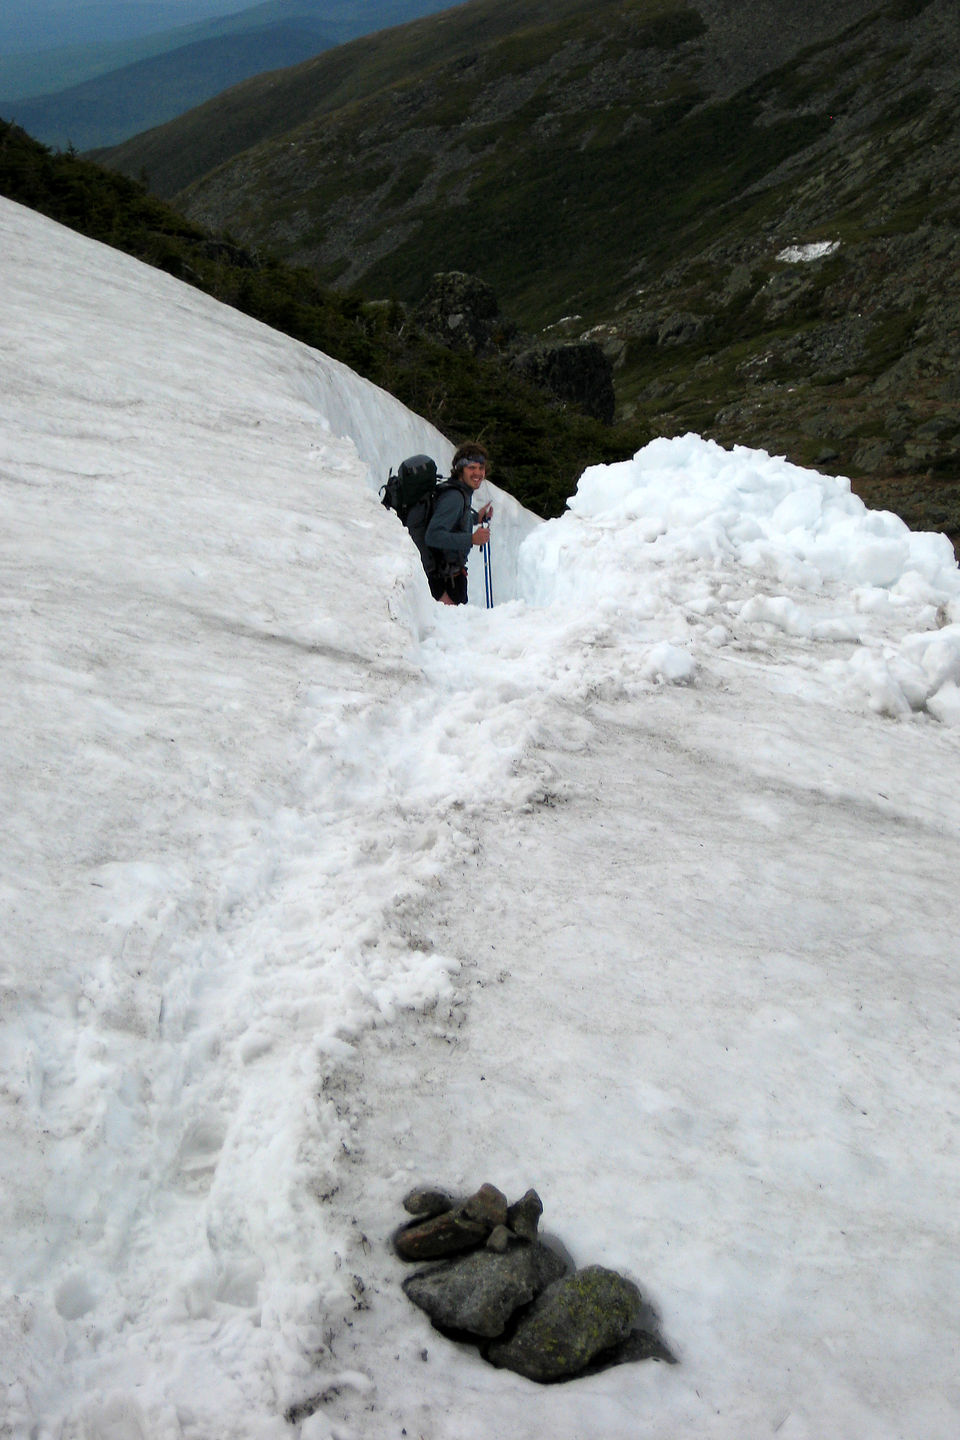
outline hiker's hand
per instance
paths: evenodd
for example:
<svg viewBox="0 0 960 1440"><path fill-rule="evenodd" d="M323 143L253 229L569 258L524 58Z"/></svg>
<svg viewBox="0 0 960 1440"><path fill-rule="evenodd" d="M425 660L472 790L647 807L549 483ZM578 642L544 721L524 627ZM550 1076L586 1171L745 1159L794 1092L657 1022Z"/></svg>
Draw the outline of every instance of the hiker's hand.
<svg viewBox="0 0 960 1440"><path fill-rule="evenodd" d="M473 532L472 539L472 545L481 547L489 542L490 534L489 528L481 526Z"/></svg>
<svg viewBox="0 0 960 1440"><path fill-rule="evenodd" d="M481 509L478 515L478 519L481 523L489 519L493 513L493 507L492 503L486 503Z"/></svg>

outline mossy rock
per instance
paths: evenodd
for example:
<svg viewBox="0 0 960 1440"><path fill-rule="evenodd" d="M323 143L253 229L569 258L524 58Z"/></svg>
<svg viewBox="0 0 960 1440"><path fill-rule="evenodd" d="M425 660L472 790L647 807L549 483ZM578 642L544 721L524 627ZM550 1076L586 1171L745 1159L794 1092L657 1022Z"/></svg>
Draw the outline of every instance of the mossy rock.
<svg viewBox="0 0 960 1440"><path fill-rule="evenodd" d="M550 1285L521 1320L511 1338L491 1345L487 1357L494 1365L512 1370L540 1383L568 1379L585 1371L598 1356L625 1340L639 1317L643 1300L637 1286L615 1272L600 1266L589 1266Z"/></svg>

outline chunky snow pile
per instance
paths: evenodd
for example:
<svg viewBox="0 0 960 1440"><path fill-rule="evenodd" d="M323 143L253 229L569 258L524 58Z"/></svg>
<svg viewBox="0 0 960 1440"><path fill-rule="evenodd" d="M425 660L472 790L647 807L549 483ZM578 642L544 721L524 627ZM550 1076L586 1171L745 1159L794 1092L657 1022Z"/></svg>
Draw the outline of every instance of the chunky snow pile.
<svg viewBox="0 0 960 1440"><path fill-rule="evenodd" d="M520 551L518 585L533 604L617 617L620 634L645 675L685 682L720 648L763 650L782 664L790 651L806 670L805 687L831 686L851 701L894 716L925 710L943 722L960 724L960 578L952 547L944 535L912 533L896 515L867 509L843 478L828 477L742 446L728 451L695 435L654 441L629 462L586 470L563 518L535 530Z"/></svg>
<svg viewBox="0 0 960 1440"><path fill-rule="evenodd" d="M832 254L839 248L840 241L823 241L787 247L778 253L776 259L785 263L808 263L823 258Z"/></svg>

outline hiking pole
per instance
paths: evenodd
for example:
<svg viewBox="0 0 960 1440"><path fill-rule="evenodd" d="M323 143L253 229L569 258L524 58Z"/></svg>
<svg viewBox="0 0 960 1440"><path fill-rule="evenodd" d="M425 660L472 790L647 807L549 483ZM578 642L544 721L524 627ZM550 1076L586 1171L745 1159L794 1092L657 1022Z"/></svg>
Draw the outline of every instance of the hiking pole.
<svg viewBox="0 0 960 1440"><path fill-rule="evenodd" d="M490 543L489 538L482 548L484 564L486 609L493 608L493 595L492 574L490 552ZM489 528L492 517L488 517L486 523Z"/></svg>

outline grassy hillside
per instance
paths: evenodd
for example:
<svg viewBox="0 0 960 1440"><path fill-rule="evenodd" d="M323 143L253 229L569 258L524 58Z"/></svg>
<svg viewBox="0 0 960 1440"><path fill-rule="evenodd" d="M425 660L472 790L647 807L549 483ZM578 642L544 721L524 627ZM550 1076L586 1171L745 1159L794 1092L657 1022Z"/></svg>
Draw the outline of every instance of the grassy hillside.
<svg viewBox="0 0 960 1440"><path fill-rule="evenodd" d="M146 176L152 192L168 200L217 167L242 155L252 146L271 142L306 124L321 125L356 106L381 121L381 96L397 86L399 94L433 72L442 56L437 73L517 30L519 25L537 25L555 13L581 12L589 8L584 0L526 0L521 10L512 0L477 0L402 27L364 36L288 71L284 76L260 76L230 90L170 124L93 156L125 174Z"/></svg>
<svg viewBox="0 0 960 1440"><path fill-rule="evenodd" d="M439 269L466 269L493 285L505 310L530 330L598 336L615 362L619 414L661 434L694 428L723 441L757 445L850 476L871 503L890 505L916 525L960 532L960 427L955 417L960 315L955 257L960 206L960 11L954 0L810 0L801 13L785 0L758 0L748 8L721 0L558 0L549 4L477 0L455 11L335 50L265 83L248 83L107 158L175 196L187 214L307 267L325 283L415 303ZM823 241L835 246L820 260L780 258L790 247Z"/></svg>
<svg viewBox="0 0 960 1440"><path fill-rule="evenodd" d="M654 243L669 252L677 225L764 174L816 137L824 117L760 114L757 101L725 83L732 67L743 69L741 28L719 26L708 4L679 0L474 0L455 11L339 48L286 73L239 87L151 136L140 137L102 157L126 173L145 174L152 190L216 224L224 220L320 268L325 277L416 298L433 271L452 267L482 274L525 323L556 318L572 300L578 309L605 307L622 297L625 269ZM778 0L759 0L752 21L767 43L749 78L762 76L783 47ZM867 11L874 0L810 0L807 29L838 31L835 13ZM467 212L482 219L462 226L451 223ZM725 52L711 74L712 46Z"/></svg>
<svg viewBox="0 0 960 1440"><path fill-rule="evenodd" d="M497 482L542 515L559 513L586 464L626 457L650 437L637 423L611 428L556 403L546 392L522 380L502 363L454 352L419 332L400 308L326 290L309 273L262 254L254 255L226 237L215 237L145 192L141 185L73 155L53 152L8 123L0 121L0 194L35 209L68 226L163 269L268 324L339 359L394 394L414 410L432 420L455 444L468 439L483 439L494 457Z"/></svg>

